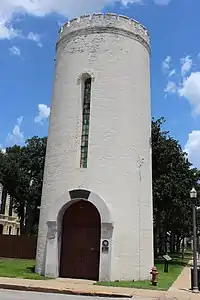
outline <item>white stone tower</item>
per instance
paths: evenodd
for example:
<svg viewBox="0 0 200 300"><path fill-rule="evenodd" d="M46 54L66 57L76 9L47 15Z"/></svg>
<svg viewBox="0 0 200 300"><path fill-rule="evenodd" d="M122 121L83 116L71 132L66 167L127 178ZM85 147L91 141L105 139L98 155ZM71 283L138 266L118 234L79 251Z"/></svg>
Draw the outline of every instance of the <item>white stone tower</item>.
<svg viewBox="0 0 200 300"><path fill-rule="evenodd" d="M46 160L38 240L36 272L47 276L79 278L99 280L130 280L147 279L153 263L153 229L152 206L151 145L150 73L150 55L149 36L147 30L135 20L113 14L94 14L75 19L68 23L61 29L58 40L55 77Z"/></svg>

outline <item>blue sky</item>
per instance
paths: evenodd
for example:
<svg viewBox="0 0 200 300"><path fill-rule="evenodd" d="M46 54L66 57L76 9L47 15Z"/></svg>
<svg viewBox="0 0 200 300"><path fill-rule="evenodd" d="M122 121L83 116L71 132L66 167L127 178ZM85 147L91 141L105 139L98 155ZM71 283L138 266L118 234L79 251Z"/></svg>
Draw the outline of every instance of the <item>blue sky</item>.
<svg viewBox="0 0 200 300"><path fill-rule="evenodd" d="M25 139L36 135L43 136L48 134L48 118L50 111L50 105L54 73L55 46L60 25L72 17L87 13L103 11L114 12L126 15L137 20L145 25L149 31L151 39L151 84L152 116L157 117L164 116L167 122L166 127L174 137L180 141L182 147L186 149L193 164L200 167L200 125L200 41L199 37L200 27L200 20L199 16L200 6L200 0L123 0L119 1L111 0L40 0L36 1L28 0L1 0L0 7L0 80L1 84L0 91L1 106L0 115L0 146L4 148L15 143L23 144Z"/></svg>

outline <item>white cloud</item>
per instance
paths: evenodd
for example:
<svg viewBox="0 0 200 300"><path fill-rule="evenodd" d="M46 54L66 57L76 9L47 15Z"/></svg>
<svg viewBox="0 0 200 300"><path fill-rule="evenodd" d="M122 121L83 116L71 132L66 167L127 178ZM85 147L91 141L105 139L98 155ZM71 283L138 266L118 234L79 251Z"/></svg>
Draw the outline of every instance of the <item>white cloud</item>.
<svg viewBox="0 0 200 300"><path fill-rule="evenodd" d="M21 56L21 52L19 47L15 46L12 46L9 50L11 54L12 55L21 57L19 56Z"/></svg>
<svg viewBox="0 0 200 300"><path fill-rule="evenodd" d="M7 139L7 143L12 144L12 145L15 144L23 144L24 142L24 134L25 133L21 132L21 125L23 121L23 117L22 116L17 119L17 122L13 129L11 133L8 134Z"/></svg>
<svg viewBox="0 0 200 300"><path fill-rule="evenodd" d="M199 156L200 150L200 130L194 130L189 134L187 143L186 143L184 151L188 153L188 157L191 162L195 167L200 168L200 154Z"/></svg>
<svg viewBox="0 0 200 300"><path fill-rule="evenodd" d="M9 22L9 18L6 18L4 19L1 14L1 2L0 5L0 40L3 39L11 39L15 37L20 35L20 32L16 30L14 30L12 26L11 26Z"/></svg>
<svg viewBox="0 0 200 300"><path fill-rule="evenodd" d="M176 72L173 68L170 72L170 65L172 60L171 56L167 56L165 60L164 60L162 64L163 70L168 77L168 82L166 88L164 89L165 95L170 94L177 94L178 96L186 98L192 108L192 115L195 116L200 115L200 72L190 72L192 71L193 61L191 57L192 56L187 55L186 57L180 59L180 63L181 67L180 72L175 78L173 81L169 81L169 77L173 76Z"/></svg>
<svg viewBox="0 0 200 300"><path fill-rule="evenodd" d="M192 72L183 82L182 86L178 91L180 96L183 97L187 98L191 106L192 106L194 116L195 115L200 115L200 72Z"/></svg>
<svg viewBox="0 0 200 300"><path fill-rule="evenodd" d="M141 0L83 0L79 0L77 5L74 4L76 0L0 0L0 38L4 39L7 38L11 38L19 33L14 31L14 30L10 24L12 21L14 15L18 14L22 14L26 13L35 16L44 16L53 13L57 13L67 18L71 18L77 16L88 13L92 13L96 11L101 11L105 6L114 4L120 2L125 6L132 3L136 3L139 4L144 2ZM171 1L167 0L154 0L155 3L159 5L166 5Z"/></svg>
<svg viewBox="0 0 200 300"><path fill-rule="evenodd" d="M0 152L4 154L6 153L6 148L5 150L1 144L0 145Z"/></svg>
<svg viewBox="0 0 200 300"><path fill-rule="evenodd" d="M96 11L100 11L107 5L111 5L120 1L116 0L79 0L78 5L74 5L74 0L39 0L41 1L35 0L36 1L30 0L0 0L0 34L1 38L12 38L16 34L12 28L8 25L12 21L13 15L17 13L20 14L26 13L35 16L44 16L53 13L57 13L65 17L70 18L83 14L88 13L92 13ZM129 3L140 3L140 0L121 0L122 4L125 5Z"/></svg>
<svg viewBox="0 0 200 300"><path fill-rule="evenodd" d="M193 62L190 56L187 56L185 57L180 60L181 64L181 74L183 77L189 73L192 67Z"/></svg>
<svg viewBox="0 0 200 300"><path fill-rule="evenodd" d="M27 38L29 38L27 39L33 41L40 47L42 47L41 38L39 34L31 32L30 31Z"/></svg>
<svg viewBox="0 0 200 300"><path fill-rule="evenodd" d="M132 3L136 3L140 4L143 3L143 0L121 0L122 5L127 6L127 5ZM115 2L117 2L116 0Z"/></svg>
<svg viewBox="0 0 200 300"><path fill-rule="evenodd" d="M36 124L37 123L43 124L45 120L47 120L49 118L50 112L50 107L49 107L45 104L39 104L38 107L38 114L35 118L34 120Z"/></svg>
<svg viewBox="0 0 200 300"><path fill-rule="evenodd" d="M139 3L142 1L138 0L101 0L97 1L91 0L79 0L78 5L74 5L74 0L39 0L41 1L35 0L36 1L30 0L1 0L0 9L5 18L11 16L14 12L18 12L31 14L37 16L44 16L51 13L57 13L64 16L69 18L80 15L80 14L89 13L96 11L102 10L106 5L111 5L117 2L122 2L122 4L126 5L129 3Z"/></svg>
<svg viewBox="0 0 200 300"><path fill-rule="evenodd" d="M176 93L177 91L177 86L175 82L171 81L170 80L167 84L167 85L164 91L166 94L169 93Z"/></svg>
<svg viewBox="0 0 200 300"><path fill-rule="evenodd" d="M171 59L172 61L171 56L167 56L162 63L162 69L165 74L169 72L170 68L171 61Z"/></svg>
<svg viewBox="0 0 200 300"><path fill-rule="evenodd" d="M169 72L168 76L170 77L176 74L176 70L174 69L173 69Z"/></svg>
<svg viewBox="0 0 200 300"><path fill-rule="evenodd" d="M172 0L154 0L154 2L155 4L164 6L169 4Z"/></svg>

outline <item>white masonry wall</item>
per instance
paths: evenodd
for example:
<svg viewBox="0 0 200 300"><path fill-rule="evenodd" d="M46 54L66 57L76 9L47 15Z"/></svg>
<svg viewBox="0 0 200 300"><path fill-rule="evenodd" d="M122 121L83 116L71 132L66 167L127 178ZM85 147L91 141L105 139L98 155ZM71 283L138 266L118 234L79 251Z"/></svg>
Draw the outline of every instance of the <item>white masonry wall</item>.
<svg viewBox="0 0 200 300"><path fill-rule="evenodd" d="M147 279L153 263L153 236L152 203L151 152L150 138L151 134L150 85L150 58L149 37L145 28L134 20L110 14L104 15L99 14L91 16L86 16L65 25L61 31L57 47L57 56L47 152L44 181L37 255L37 272L45 273L45 250L47 231L48 210L53 208L57 201L70 190L82 188L94 192L105 201L111 213L114 227L112 239L110 280L130 280ZM80 169L81 116L82 110L80 76L85 72L89 73L93 78L92 86L88 168Z"/></svg>

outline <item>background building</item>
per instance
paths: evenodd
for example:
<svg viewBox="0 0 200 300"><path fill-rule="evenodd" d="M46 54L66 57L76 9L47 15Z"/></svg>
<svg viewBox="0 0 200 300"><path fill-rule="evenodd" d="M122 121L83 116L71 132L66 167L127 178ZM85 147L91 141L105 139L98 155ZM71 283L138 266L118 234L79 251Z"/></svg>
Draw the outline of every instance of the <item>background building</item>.
<svg viewBox="0 0 200 300"><path fill-rule="evenodd" d="M14 212L13 207L13 200L8 194L1 184L0 185L0 235L19 235L20 233L20 226L17 214Z"/></svg>

